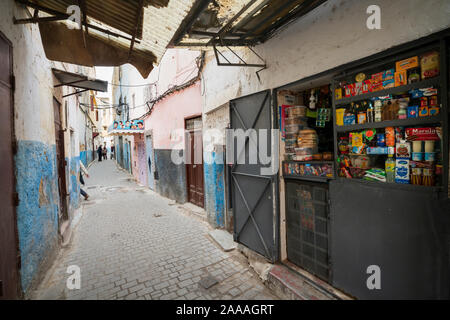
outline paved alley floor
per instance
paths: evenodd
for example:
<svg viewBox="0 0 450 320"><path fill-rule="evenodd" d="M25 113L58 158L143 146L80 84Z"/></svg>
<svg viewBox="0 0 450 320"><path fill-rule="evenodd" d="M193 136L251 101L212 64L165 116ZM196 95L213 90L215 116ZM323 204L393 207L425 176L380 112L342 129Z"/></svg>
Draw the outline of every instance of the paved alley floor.
<svg viewBox="0 0 450 320"><path fill-rule="evenodd" d="M141 187L133 181L130 175L118 169L114 161L109 160L94 164L89 168L90 178L85 178L86 185L84 188L91 197L88 201L81 200L84 206L82 216L75 229L69 246L62 249L54 264L40 285L33 298L40 299L221 299L276 299L247 264L245 257L236 250L230 253L223 252L208 236L210 229L207 223L184 213L175 202L162 197L145 187ZM79 266L81 273L81 288L77 290L69 290L66 285L68 277L67 268L73 265ZM205 278L219 282L206 290L199 282Z"/></svg>

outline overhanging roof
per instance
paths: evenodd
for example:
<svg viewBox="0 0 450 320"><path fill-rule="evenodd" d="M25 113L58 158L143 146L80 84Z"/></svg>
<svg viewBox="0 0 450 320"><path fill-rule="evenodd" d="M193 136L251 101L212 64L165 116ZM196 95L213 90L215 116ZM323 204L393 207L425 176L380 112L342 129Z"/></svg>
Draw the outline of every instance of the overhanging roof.
<svg viewBox="0 0 450 320"><path fill-rule="evenodd" d="M65 13L68 7L72 5L79 5L81 9L88 16L127 34L132 35L136 32L136 22L138 22L136 38L142 39L143 29L143 11L141 7L153 6L158 8L167 6L169 0L145 0L141 1L137 0L80 0L29 0L29 2L58 12Z"/></svg>
<svg viewBox="0 0 450 320"><path fill-rule="evenodd" d="M288 23L306 14L325 2L326 0L214 0L197 0L190 12L177 31L171 41L170 46L187 47L197 47L218 45L235 46L250 46L265 42L279 29Z"/></svg>
<svg viewBox="0 0 450 320"><path fill-rule="evenodd" d="M69 86L82 89L106 92L108 91L108 82L100 80L94 79L90 79L86 76L56 69L52 69L53 73L60 83L60 84L56 86Z"/></svg>
<svg viewBox="0 0 450 320"><path fill-rule="evenodd" d="M15 23L39 23L41 35L45 52L48 59L91 67L96 66L119 66L126 63L134 65L145 79L148 76L154 65L159 62L175 32L190 10L195 0L15 0L19 3L35 9L35 15L27 19L15 20ZM83 26L82 30L75 28L73 22L68 21L69 16L66 12L68 5L79 5L83 16L82 22Z"/></svg>

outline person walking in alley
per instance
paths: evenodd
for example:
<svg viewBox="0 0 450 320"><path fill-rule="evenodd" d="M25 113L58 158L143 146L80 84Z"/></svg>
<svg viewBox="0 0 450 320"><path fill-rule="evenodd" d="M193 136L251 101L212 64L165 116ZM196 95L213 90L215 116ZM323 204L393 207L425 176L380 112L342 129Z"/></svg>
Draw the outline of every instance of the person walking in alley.
<svg viewBox="0 0 450 320"><path fill-rule="evenodd" d="M102 152L103 156L103 160L107 160L107 153L106 142L105 145L103 147Z"/></svg>
<svg viewBox="0 0 450 320"><path fill-rule="evenodd" d="M111 159L115 158L115 147L113 143L111 146L110 157Z"/></svg>
<svg viewBox="0 0 450 320"><path fill-rule="evenodd" d="M102 147L103 146L99 145L97 151L98 157L98 161L101 162L102 160L103 153L102 151Z"/></svg>
<svg viewBox="0 0 450 320"><path fill-rule="evenodd" d="M87 177L89 178L88 170L86 169L81 160L80 161L80 183L83 185L85 185L85 183L83 178L83 174ZM84 200L88 200L89 196L82 188L80 188L80 191L81 195L86 199Z"/></svg>

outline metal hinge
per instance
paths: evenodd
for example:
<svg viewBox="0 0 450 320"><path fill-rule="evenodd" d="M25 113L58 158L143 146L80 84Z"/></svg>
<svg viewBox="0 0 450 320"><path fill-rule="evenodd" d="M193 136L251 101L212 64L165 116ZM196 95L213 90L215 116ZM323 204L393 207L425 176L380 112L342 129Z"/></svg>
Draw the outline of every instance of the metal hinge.
<svg viewBox="0 0 450 320"><path fill-rule="evenodd" d="M10 81L11 88L14 92L16 88L16 79L14 75L11 75L10 80Z"/></svg>
<svg viewBox="0 0 450 320"><path fill-rule="evenodd" d="M16 207L19 205L19 196L17 192L14 192L12 196L13 196L12 202L13 200L13 206Z"/></svg>

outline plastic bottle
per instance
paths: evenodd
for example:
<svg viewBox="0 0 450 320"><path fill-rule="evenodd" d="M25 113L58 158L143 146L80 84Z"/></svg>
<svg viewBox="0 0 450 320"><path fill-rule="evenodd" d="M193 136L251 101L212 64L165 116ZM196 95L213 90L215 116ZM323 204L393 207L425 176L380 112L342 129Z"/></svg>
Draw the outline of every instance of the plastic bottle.
<svg viewBox="0 0 450 320"><path fill-rule="evenodd" d="M396 163L393 157L393 155L388 155L388 157L385 163L386 181L386 182L390 183L394 183L395 181L395 169Z"/></svg>

